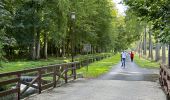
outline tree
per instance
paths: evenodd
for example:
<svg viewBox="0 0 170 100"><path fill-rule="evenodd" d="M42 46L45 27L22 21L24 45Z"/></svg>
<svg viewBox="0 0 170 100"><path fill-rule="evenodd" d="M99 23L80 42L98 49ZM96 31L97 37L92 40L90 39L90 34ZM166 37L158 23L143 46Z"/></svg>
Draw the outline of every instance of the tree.
<svg viewBox="0 0 170 100"><path fill-rule="evenodd" d="M129 6L129 9L133 11L136 15L142 19L147 19L145 20L153 22L153 26L152 31L153 29L154 34L157 38L158 40L159 38L159 42L166 43L170 44L169 42L170 40L170 33L169 35L170 30L169 26L170 22L169 15L170 17L170 4L169 6L170 1L168 0L159 0L155 1L151 0L124 0L125 4ZM169 66L170 64L170 55L169 57ZM160 31L161 29L161 32L157 32L155 31ZM170 54L170 49L169 51L169 56Z"/></svg>
<svg viewBox="0 0 170 100"><path fill-rule="evenodd" d="M149 28L149 54L148 58L152 58L150 59L153 60L153 47L152 36L152 32Z"/></svg>
<svg viewBox="0 0 170 100"><path fill-rule="evenodd" d="M133 20L129 18L123 16L119 16L112 0L66 0L3 0L3 9L6 15L3 19L4 23L2 28L3 32L8 39L9 40L16 40L16 45L5 45L5 47L1 46L0 47L4 49L7 54L15 58L19 55L19 58L30 58L33 60L43 58L47 59L49 55L56 56L62 56L66 55L70 56L71 52L71 44L74 43L74 51L78 54L84 53L82 49L84 44L91 44L93 49L92 53L99 52L107 52L113 50L117 52L124 49L128 48L128 45L140 38L140 29L137 27L141 27L141 25L138 21L136 17L130 16L135 18ZM73 27L72 22L70 18L70 13L74 11L76 15L76 19ZM74 32L70 31L74 28Z"/></svg>
<svg viewBox="0 0 170 100"><path fill-rule="evenodd" d="M0 65L1 67L1 62L3 59L4 53L3 48L5 45L9 45L10 44L4 42L8 42L5 40L10 40L8 39L10 38L6 37L6 31L7 27L11 26L10 19L11 21L11 14L7 9L6 7L7 5L5 1L0 1L0 13L1 11L0 18Z"/></svg>

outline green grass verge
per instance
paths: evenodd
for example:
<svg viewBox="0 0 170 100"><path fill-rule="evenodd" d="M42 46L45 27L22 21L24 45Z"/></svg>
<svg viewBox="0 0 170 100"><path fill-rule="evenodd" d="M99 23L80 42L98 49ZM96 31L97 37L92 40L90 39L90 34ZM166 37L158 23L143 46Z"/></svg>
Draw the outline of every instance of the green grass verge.
<svg viewBox="0 0 170 100"><path fill-rule="evenodd" d="M117 54L109 58L101 60L102 61L98 61L93 63L88 66L88 70L87 72L87 67L84 67L78 70L77 73L79 73L84 74L82 75L86 78L95 78L107 72L111 69L113 65L117 64L120 60L120 54Z"/></svg>
<svg viewBox="0 0 170 100"><path fill-rule="evenodd" d="M29 61L25 60L26 61L22 60L24 61L20 61L6 62L2 62L2 64L3 68L0 68L0 73L8 72L21 70L26 69L34 68L39 67L41 67L47 65L60 63L64 63L64 60L56 58L51 58L53 57L50 58L46 60L42 59L42 60L33 61Z"/></svg>
<svg viewBox="0 0 170 100"><path fill-rule="evenodd" d="M48 57L50 58L46 60L44 59L39 60L35 61L26 60L22 59L13 61L6 62L2 62L2 67L0 67L0 73L10 72L15 71L27 69L40 67L53 64L58 64L66 62L71 62L71 58L70 57L66 58L60 58L52 57ZM79 61L90 58L98 56L111 55L113 54L111 53L97 53L99 54L94 54L82 55L78 55L75 57L74 58L75 61Z"/></svg>
<svg viewBox="0 0 170 100"><path fill-rule="evenodd" d="M136 63L137 64L141 67L144 68L151 68L149 69L155 68L159 68L159 62L152 61L142 58L137 57L139 56L135 56L134 60Z"/></svg>

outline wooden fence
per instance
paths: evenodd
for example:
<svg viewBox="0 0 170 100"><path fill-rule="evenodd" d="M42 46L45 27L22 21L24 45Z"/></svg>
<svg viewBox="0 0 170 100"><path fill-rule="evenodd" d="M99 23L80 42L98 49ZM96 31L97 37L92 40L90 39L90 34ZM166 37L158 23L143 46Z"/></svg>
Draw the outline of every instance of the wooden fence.
<svg viewBox="0 0 170 100"><path fill-rule="evenodd" d="M76 69L82 68L80 67L82 66L86 66L90 63L94 62L95 61L102 60L103 58L110 57L108 56L104 56L100 57L90 58L79 62L75 62L60 64L51 65L38 68L36 68L25 70L18 71L6 73L1 73L0 76L0 86L2 86L11 85L9 89L6 89L2 91L0 91L0 97L7 96L11 94L17 94L16 98L19 100L22 96L30 87L35 89L39 91L37 92L40 93L44 90L53 87L54 89L59 82L59 81L64 80L66 84L67 83L69 79L76 79ZM25 77L23 76L28 76L32 78L31 80L27 81L21 77ZM23 84L26 86L21 90L21 84ZM10 88L13 86L15 86L15 88Z"/></svg>
<svg viewBox="0 0 170 100"><path fill-rule="evenodd" d="M165 93L166 93L167 97L167 100L170 100L170 68L169 70L168 66L164 65L161 65L160 68L160 75L159 80L160 84L163 88Z"/></svg>
<svg viewBox="0 0 170 100"><path fill-rule="evenodd" d="M12 78L7 80L6 79L0 82L0 86L5 85L16 83L16 87L12 89L11 87L9 90L7 90L0 92L0 97L8 95L15 93L17 93L17 99L19 100L23 93L24 94L26 92L29 87L30 87L34 88L38 90L38 93L41 93L41 91L51 87L56 87L57 82L59 82L60 78L64 79L65 83L67 83L69 78L77 79L76 78L76 66L80 66L78 65L79 63L77 62L70 62L72 63L60 64L52 65L44 67L31 69L19 71L7 73L0 74L0 78L5 77ZM27 82L24 80L22 80L21 76L30 76L34 78L30 81L32 82ZM20 89L20 88L21 84L27 85L26 86L21 92ZM52 80L50 80L50 79L52 76ZM70 73L68 72L71 71ZM36 83L37 85L34 84ZM50 75L51 77L49 77ZM48 79L45 79L46 78Z"/></svg>

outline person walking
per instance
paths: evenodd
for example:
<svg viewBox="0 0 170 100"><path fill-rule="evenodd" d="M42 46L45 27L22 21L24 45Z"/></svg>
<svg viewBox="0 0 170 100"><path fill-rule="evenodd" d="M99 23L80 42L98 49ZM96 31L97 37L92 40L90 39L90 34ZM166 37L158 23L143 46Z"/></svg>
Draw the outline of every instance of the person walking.
<svg viewBox="0 0 170 100"><path fill-rule="evenodd" d="M121 58L122 64L121 66L124 68L125 68L126 56L126 52L124 50L121 54Z"/></svg>
<svg viewBox="0 0 170 100"><path fill-rule="evenodd" d="M131 51L130 55L131 61L132 63L134 58L134 53Z"/></svg>

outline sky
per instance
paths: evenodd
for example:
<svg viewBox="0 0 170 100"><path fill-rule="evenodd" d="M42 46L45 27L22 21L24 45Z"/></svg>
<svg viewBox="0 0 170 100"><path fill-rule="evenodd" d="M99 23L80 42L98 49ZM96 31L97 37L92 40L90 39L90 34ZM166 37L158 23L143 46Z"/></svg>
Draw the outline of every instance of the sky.
<svg viewBox="0 0 170 100"><path fill-rule="evenodd" d="M116 7L118 10L119 14L124 15L125 15L125 13L126 7L123 5L119 3L123 0L114 0L112 1L116 3Z"/></svg>

